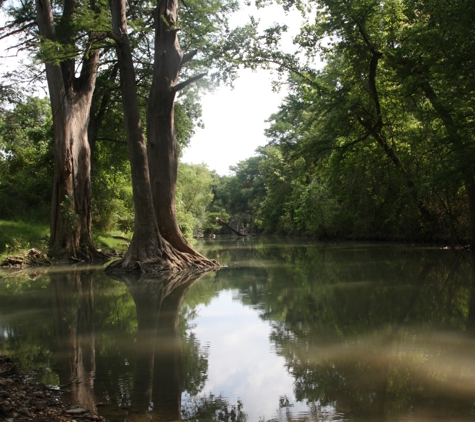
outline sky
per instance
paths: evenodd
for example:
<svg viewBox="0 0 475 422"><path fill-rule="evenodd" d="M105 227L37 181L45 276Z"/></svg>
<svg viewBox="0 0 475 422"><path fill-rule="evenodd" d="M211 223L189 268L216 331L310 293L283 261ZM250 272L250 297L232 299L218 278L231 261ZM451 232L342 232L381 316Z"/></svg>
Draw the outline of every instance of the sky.
<svg viewBox="0 0 475 422"><path fill-rule="evenodd" d="M182 161L186 163L199 164L206 164L210 170L214 170L221 175L231 174L228 168L254 155L257 147L267 143L264 133L265 128L269 126L265 121L274 113L278 111L278 107L285 96L285 86L277 93L272 91L272 76L270 71L262 70L252 71L247 68L239 71L239 77L234 84L234 88L223 86L218 88L215 92L203 95L202 102L204 129L199 128L191 140L190 146L184 150ZM242 6L241 10L231 19L231 26L242 25L247 22L250 14L260 19L262 28L266 28L275 22L288 24L291 33L295 33L300 27L301 18L297 11L286 15L280 6L274 5L258 10L249 6ZM292 44L287 40L286 45Z"/></svg>
<svg viewBox="0 0 475 422"><path fill-rule="evenodd" d="M184 150L182 161L195 164L206 164L210 170L214 170L221 175L229 175L229 167L254 155L256 148L266 143L264 129L269 126L265 121L276 111L284 95L284 90L279 93L272 92L271 81L271 75L266 71L253 72L249 70L242 70L240 74L240 78L236 81L234 89L227 87L221 87L214 93L205 95L202 100L204 129L199 128L191 139L190 146Z"/></svg>

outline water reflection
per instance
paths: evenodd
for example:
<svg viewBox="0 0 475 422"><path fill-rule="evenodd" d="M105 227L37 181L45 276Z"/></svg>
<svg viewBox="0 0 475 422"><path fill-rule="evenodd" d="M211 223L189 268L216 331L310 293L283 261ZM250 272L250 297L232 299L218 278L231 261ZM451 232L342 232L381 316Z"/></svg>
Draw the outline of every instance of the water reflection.
<svg viewBox="0 0 475 422"><path fill-rule="evenodd" d="M58 378L56 382L69 392L70 400L94 414L98 412L109 420L139 421L143 420L182 421L182 414L188 420L246 420L242 405L233 406L220 396L200 396L182 405L182 394L185 387L190 393L199 394L203 385L207 367L207 357L192 335L182 335L179 329L180 306L187 291L203 274L191 273L175 275L145 276L126 275L115 279L125 286L130 299L128 304L120 287L117 292L111 280L101 272L84 268L76 268L66 273L54 272L43 275L49 279L45 287L49 294L41 300L46 308L51 307L54 333L49 339L49 349L53 357L52 368ZM127 310L125 320L120 322L121 303ZM98 313L95 308L95 291L99 293ZM131 327L124 326L132 319L136 322ZM130 314L131 300L136 314ZM96 339L96 324L99 328Z"/></svg>
<svg viewBox="0 0 475 422"><path fill-rule="evenodd" d="M187 274L183 276L110 279L99 269L82 268L0 279L0 350L16 357L26 368L37 368L40 381L65 385L76 403L113 421L161 420L166 421L427 421L439 420L466 421L475 420L475 302L472 266L467 256L428 248L414 248L371 245L325 245L303 240L297 244L273 239L202 244L202 252L229 265L214 275ZM224 333L238 342L232 348L218 349L216 337ZM261 369L245 378L255 368L275 371L266 386ZM213 326L205 330L205 314L213 315ZM234 308L232 324L221 310ZM233 368L223 366L224 357L233 363ZM254 316L253 325L247 325L249 316ZM215 367L221 368L218 382Z"/></svg>
<svg viewBox="0 0 475 422"><path fill-rule="evenodd" d="M200 277L193 274L152 277L143 276L139 279L125 277L121 278L127 285L136 305L138 328L137 332L134 381L130 402L131 406L128 419L133 421L144 420L155 417L159 420L170 421L181 420L182 368L182 359L180 339L178 331L178 319L180 306L187 289Z"/></svg>
<svg viewBox="0 0 475 422"><path fill-rule="evenodd" d="M294 378L294 402L279 411L277 419L288 420L407 420L416 421L439 420L474 420L475 364L473 329L473 269L469 256L428 248L396 247L372 245L292 245L285 243L262 247L258 242L241 254L242 242L240 246L229 244L230 269L220 273L220 282L237 287L242 302L258 310L261 318L272 326L270 337L277 353L285 359L285 366ZM309 407L304 416L291 408L306 401ZM251 261L249 254L259 258L258 269L240 264ZM314 409L327 409L327 416L315 416Z"/></svg>
<svg viewBox="0 0 475 422"><path fill-rule="evenodd" d="M52 296L52 305L56 343L55 353L57 360L57 365L56 369L61 383L67 385L71 392L74 401L82 407L91 411L95 414L97 410L95 402L94 383L96 369L95 348L94 303L94 292L93 288L95 277L95 270L81 271L74 269L67 273L50 273L50 286L49 286Z"/></svg>

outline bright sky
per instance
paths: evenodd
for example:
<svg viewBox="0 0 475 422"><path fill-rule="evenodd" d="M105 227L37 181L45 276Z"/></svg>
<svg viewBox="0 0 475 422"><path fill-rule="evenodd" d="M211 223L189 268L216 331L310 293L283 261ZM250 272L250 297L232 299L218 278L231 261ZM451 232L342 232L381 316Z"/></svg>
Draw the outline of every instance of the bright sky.
<svg viewBox="0 0 475 422"><path fill-rule="evenodd" d="M216 170L218 174L225 175L229 173L229 166L233 165L252 156L259 145L265 145L264 128L268 126L265 122L272 113L276 112L283 96L284 92L276 93L272 92L270 75L264 71L253 72L249 70L242 70L240 74L240 78L236 81L234 90L228 87L221 87L214 93L206 95L202 100L204 128L197 130L196 134L192 137L190 146L184 152L182 161L195 164L207 164L210 170Z"/></svg>
<svg viewBox="0 0 475 422"><path fill-rule="evenodd" d="M206 164L210 170L215 170L222 175L230 174L229 167L254 155L256 148L267 143L263 130L269 125L265 121L274 113L278 111L278 107L285 94L285 87L278 93L272 92L272 76L269 71L259 70L255 72L247 69L239 72L240 77L234 84L234 89L227 87L221 87L211 94L205 95L202 100L204 129L198 129L196 133L191 140L191 145L184 152L182 161L195 164ZM268 27L275 22L287 24L293 33L300 27L301 18L297 12L285 14L280 6L274 5L259 10L245 5L235 16L232 21L232 25L242 25L248 21L248 16L252 15L260 19L262 28Z"/></svg>

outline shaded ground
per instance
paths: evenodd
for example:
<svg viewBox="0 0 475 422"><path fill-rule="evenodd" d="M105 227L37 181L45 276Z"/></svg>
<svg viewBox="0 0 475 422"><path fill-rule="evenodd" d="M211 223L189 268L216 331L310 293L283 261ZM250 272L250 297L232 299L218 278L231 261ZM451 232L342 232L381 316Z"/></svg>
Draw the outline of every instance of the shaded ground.
<svg viewBox="0 0 475 422"><path fill-rule="evenodd" d="M104 420L98 415L94 415L83 409L65 404L61 398L63 392L47 387L47 386L29 381L25 375L21 373L17 365L8 356L0 355L0 421L11 422L17 422L36 421L45 422L56 421L60 422L83 421L100 421Z"/></svg>

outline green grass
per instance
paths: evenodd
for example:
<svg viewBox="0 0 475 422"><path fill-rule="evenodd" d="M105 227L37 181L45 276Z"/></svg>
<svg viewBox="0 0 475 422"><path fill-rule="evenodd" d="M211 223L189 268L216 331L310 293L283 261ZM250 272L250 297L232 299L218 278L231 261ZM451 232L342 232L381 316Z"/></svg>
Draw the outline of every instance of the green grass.
<svg viewBox="0 0 475 422"><path fill-rule="evenodd" d="M94 242L96 247L105 250L110 250L123 251L127 249L126 243L130 243L132 235L131 233L125 234L119 231L112 231L110 232L93 234ZM120 236L129 240L119 239L112 236Z"/></svg>
<svg viewBox="0 0 475 422"><path fill-rule="evenodd" d="M33 248L41 250L45 250L45 240L49 233L49 225L45 223L13 221L0 220L0 255L9 255L21 252Z"/></svg>
<svg viewBox="0 0 475 422"><path fill-rule="evenodd" d="M0 220L0 258L7 256L24 254L28 249L35 248L46 253L47 245L46 240L49 235L49 227L48 223L28 222ZM93 236L96 247L104 250L110 250L123 251L127 249L126 244L131 242L124 239L131 239L132 233L125 234L119 231L112 231L105 233L94 233ZM124 238L120 239L113 236L120 236Z"/></svg>

